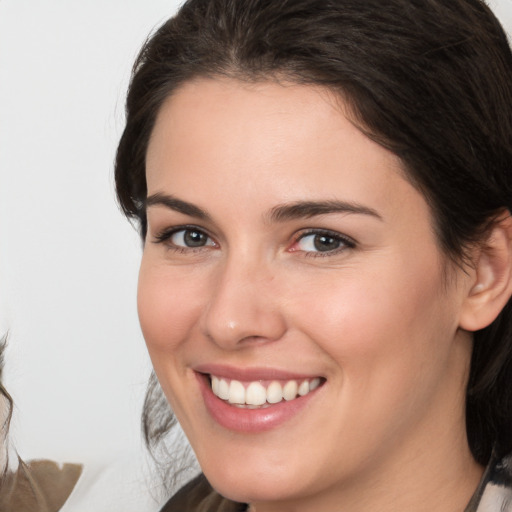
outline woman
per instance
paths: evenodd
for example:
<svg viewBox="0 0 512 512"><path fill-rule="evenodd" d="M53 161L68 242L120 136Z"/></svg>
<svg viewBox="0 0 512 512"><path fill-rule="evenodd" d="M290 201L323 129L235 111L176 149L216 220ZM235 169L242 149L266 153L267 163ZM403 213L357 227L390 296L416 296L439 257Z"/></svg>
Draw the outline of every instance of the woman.
<svg viewBox="0 0 512 512"><path fill-rule="evenodd" d="M116 165L117 194L126 215L139 221L144 242L138 297L140 321L158 380L204 471L169 502L163 510L350 511L437 511L512 510L510 484L512 357L510 299L512 292L512 57L505 34L487 6L478 0L340 0L191 0L146 43L135 66L127 102L127 124L118 149Z"/></svg>

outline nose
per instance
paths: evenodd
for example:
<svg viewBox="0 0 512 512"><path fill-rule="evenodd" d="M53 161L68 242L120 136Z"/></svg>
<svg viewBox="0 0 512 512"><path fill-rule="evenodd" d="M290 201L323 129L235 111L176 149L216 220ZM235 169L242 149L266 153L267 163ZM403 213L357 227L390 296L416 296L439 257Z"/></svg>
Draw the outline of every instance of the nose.
<svg viewBox="0 0 512 512"><path fill-rule="evenodd" d="M203 312L202 325L203 331L209 339L219 346L225 349L237 349L252 343L264 343L278 340L283 336L286 330L286 323L283 310L280 306L283 298L279 294L276 277L268 267L260 261L249 262L237 261L233 258L223 263L222 268L218 268L211 287L212 293L206 307Z"/></svg>

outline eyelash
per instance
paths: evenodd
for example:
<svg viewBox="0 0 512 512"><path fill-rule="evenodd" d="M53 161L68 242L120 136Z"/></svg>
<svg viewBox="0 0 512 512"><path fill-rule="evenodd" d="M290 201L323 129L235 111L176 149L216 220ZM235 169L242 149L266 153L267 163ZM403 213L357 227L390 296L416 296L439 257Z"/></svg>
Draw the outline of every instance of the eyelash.
<svg viewBox="0 0 512 512"><path fill-rule="evenodd" d="M181 226L177 226L173 228L163 230L154 236L153 242L157 244L165 244L169 249L179 253L197 252L202 250L206 247L211 247L211 245L206 245L195 247L189 247L177 245L171 242L170 239L176 234L182 231L185 232L194 232L202 234L208 239L213 241L212 237L202 229L192 225L183 225ZM216 242L213 243L217 246Z"/></svg>
<svg viewBox="0 0 512 512"><path fill-rule="evenodd" d="M302 251L305 257L312 258L332 257L341 253L349 249L354 249L356 246L356 242L351 238L334 231L319 229L310 229L299 234L294 240L293 245L297 244L302 240L309 236L325 236L332 239L341 244L341 246L332 250L322 251ZM292 249L291 252L299 252L301 249Z"/></svg>
<svg viewBox="0 0 512 512"><path fill-rule="evenodd" d="M154 236L154 243L159 244L164 244L170 249L179 253L197 252L217 244L210 235L202 229L192 225L183 225L172 228L163 230ZM287 249L291 252L302 252L305 257L313 258L334 256L345 251L356 247L356 243L352 238L333 231L322 229L309 229L296 235L292 244L292 247L309 236L324 236L332 239L341 244L341 246L332 250L322 251L305 251L298 249ZM169 241L174 235L183 231L195 232L203 235L213 242L213 244L192 247L180 246Z"/></svg>

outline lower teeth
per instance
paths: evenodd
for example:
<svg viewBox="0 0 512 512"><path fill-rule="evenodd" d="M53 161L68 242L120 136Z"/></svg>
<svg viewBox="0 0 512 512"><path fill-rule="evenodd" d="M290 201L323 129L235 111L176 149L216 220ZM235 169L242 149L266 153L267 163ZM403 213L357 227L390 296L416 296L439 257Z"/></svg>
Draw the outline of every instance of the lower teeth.
<svg viewBox="0 0 512 512"><path fill-rule="evenodd" d="M273 404L266 403L261 405L241 404L235 404L230 403L226 400L225 402L229 404L238 408L257 409L270 407Z"/></svg>

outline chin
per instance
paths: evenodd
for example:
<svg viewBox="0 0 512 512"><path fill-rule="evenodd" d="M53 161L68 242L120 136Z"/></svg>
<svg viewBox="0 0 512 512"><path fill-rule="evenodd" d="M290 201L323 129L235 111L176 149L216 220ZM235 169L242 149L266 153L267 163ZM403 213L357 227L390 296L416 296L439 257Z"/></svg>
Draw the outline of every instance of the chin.
<svg viewBox="0 0 512 512"><path fill-rule="evenodd" d="M277 466L268 461L264 464L248 457L237 457L229 463L230 457L221 458L225 463L218 464L219 459L211 459L213 463L202 466L204 473L213 488L223 496L234 501L243 503L262 502L276 502L283 501L297 497L307 488L308 484L295 473L292 468L281 465Z"/></svg>
<svg viewBox="0 0 512 512"><path fill-rule="evenodd" d="M297 490L291 487L285 478L277 480L274 478L262 477L255 474L241 478L239 474L226 477L226 475L206 474L207 478L214 489L226 498L241 503L266 502L278 502L287 500L292 498Z"/></svg>

